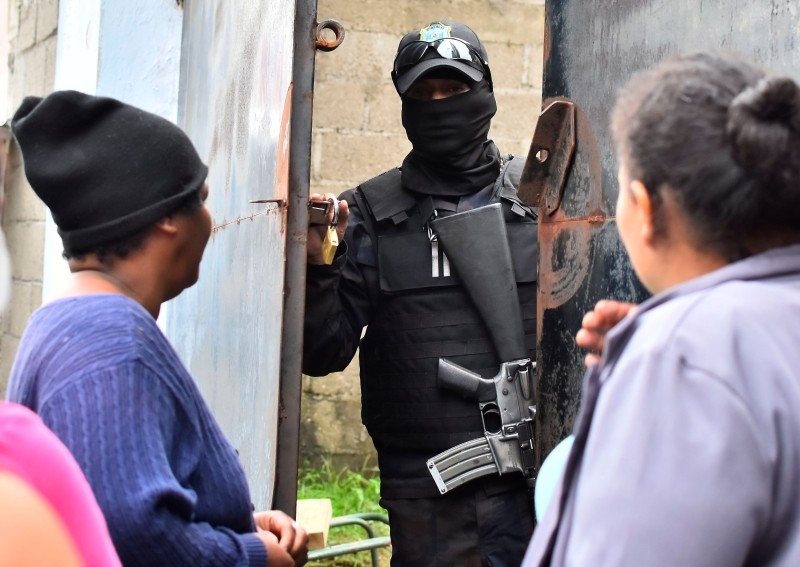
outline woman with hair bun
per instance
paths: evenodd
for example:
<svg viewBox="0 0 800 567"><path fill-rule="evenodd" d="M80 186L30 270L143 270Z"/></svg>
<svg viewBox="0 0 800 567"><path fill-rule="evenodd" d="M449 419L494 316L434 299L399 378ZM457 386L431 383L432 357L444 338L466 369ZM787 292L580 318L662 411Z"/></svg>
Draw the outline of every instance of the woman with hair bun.
<svg viewBox="0 0 800 567"><path fill-rule="evenodd" d="M800 565L800 87L790 78L770 75L751 63L719 55L702 53L676 57L635 76L620 93L612 115L612 130L619 158L618 229L637 275L654 295L613 326L627 307L606 302L587 315L577 341L584 346L604 344L601 357L589 366L573 447L552 501L534 535L523 565L666 566Z"/></svg>

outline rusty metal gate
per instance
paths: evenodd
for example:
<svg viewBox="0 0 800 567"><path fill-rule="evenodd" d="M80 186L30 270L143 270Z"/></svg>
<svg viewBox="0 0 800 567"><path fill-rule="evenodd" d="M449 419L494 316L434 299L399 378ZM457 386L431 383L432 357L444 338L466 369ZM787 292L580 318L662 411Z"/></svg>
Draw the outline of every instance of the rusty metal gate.
<svg viewBox="0 0 800 567"><path fill-rule="evenodd" d="M263 509L276 504L293 513L296 487L296 458L299 418L301 330L305 268L305 205L308 194L308 164L310 157L310 118L316 0L204 0L185 3L181 68L179 120L209 167L210 207L214 220L213 233L202 262L200 280L167 307L167 332L239 454L246 471L256 507ZM289 434L280 436L285 445L279 443L279 416L288 426ZM276 476L286 484L277 499ZM276 465L289 472L277 475Z"/></svg>
<svg viewBox="0 0 800 567"><path fill-rule="evenodd" d="M568 112L552 109L556 114L549 132L541 131L541 143L534 153L543 148L542 162L547 163L549 149L551 184L542 191L539 237L540 247L539 343L537 350L539 382L539 459L546 455L570 431L579 406L584 357L573 342L583 314L598 300L605 297L638 301L647 295L633 273L617 234L614 218L617 189L616 166L607 118L616 93L634 71L650 66L672 53L698 50L721 49L745 55L771 68L798 76L800 69L800 5L794 0L616 0L608 2L580 0L547 0L543 99L545 108L556 99L574 102L571 132ZM565 166L564 149L567 139L575 139L574 155ZM560 165L567 171L563 188L551 181ZM548 191L551 199L551 211L546 211ZM528 191L539 191L529 185Z"/></svg>

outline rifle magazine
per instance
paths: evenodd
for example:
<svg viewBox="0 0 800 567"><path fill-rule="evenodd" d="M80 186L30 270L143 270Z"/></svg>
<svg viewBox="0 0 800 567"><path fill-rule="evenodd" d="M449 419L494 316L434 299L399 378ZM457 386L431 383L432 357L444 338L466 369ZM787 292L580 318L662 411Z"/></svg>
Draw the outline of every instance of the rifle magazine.
<svg viewBox="0 0 800 567"><path fill-rule="evenodd" d="M486 438L481 437L453 447L433 457L427 461L428 468L441 494L445 493L465 483L477 478L491 474L498 474L498 469L492 451Z"/></svg>

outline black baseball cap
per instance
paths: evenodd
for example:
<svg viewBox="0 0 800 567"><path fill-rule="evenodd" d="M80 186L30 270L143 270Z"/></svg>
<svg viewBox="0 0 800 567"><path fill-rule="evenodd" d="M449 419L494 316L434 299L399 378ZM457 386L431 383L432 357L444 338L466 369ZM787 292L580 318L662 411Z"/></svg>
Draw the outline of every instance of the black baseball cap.
<svg viewBox="0 0 800 567"><path fill-rule="evenodd" d="M399 94L403 95L415 81L433 69L447 68L455 70L471 81L479 81L485 78L491 83L488 64L488 55L484 46L474 31L465 24L449 20L437 20L422 28L408 32L399 43L392 71L392 78Z"/></svg>

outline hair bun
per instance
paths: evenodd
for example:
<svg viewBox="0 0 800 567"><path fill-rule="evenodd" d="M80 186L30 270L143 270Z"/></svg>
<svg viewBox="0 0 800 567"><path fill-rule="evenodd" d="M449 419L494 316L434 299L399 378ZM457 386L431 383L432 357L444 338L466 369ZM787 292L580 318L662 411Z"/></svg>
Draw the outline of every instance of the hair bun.
<svg viewBox="0 0 800 567"><path fill-rule="evenodd" d="M734 98L731 104L731 110L745 112L759 120L767 122L774 122L790 124L797 127L798 110L800 106L800 92L794 80L788 77L767 76L763 78L755 85L747 88Z"/></svg>
<svg viewBox="0 0 800 567"><path fill-rule="evenodd" d="M797 165L800 159L800 89L795 81L787 77L768 76L761 79L756 84L745 89L732 100L729 109L727 131L733 150L734 157L741 167L761 181L770 185L777 183L783 188L788 183L797 182Z"/></svg>

